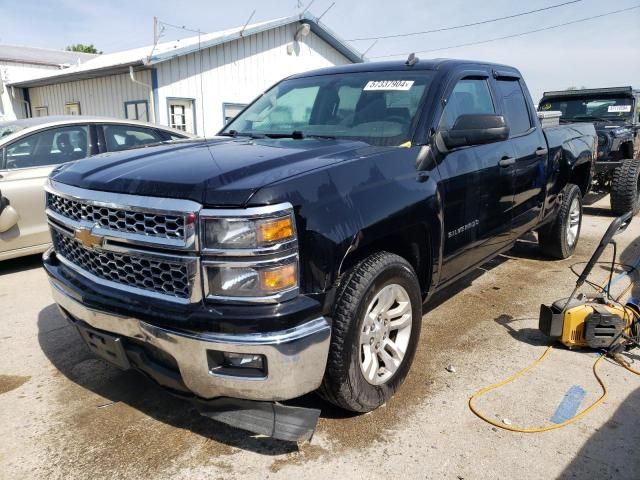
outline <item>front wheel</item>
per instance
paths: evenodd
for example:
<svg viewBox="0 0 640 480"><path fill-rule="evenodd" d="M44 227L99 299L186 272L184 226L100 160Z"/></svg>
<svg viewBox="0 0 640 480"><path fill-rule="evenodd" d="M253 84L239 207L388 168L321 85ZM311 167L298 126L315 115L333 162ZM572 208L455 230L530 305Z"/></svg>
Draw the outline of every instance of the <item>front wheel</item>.
<svg viewBox="0 0 640 480"><path fill-rule="evenodd" d="M403 258L387 252L379 252L368 257L349 270L343 277L338 288L333 319L331 346L325 375L320 393L325 399L344 409L357 412L366 412L376 409L390 399L405 379L413 360L421 330L422 304L420 289L416 274L410 264Z"/></svg>
<svg viewBox="0 0 640 480"><path fill-rule="evenodd" d="M623 161L621 166L616 168L613 175L610 198L612 212L616 215L622 215L630 211L635 215L640 209L640 159L627 159Z"/></svg>
<svg viewBox="0 0 640 480"><path fill-rule="evenodd" d="M582 220L582 196L581 191L577 185L570 184L565 187L563 194L561 204L557 216L553 222L545 226L538 231L538 239L540 247L545 254L553 258L560 259L564 259L570 257L575 251L578 241L580 233Z"/></svg>

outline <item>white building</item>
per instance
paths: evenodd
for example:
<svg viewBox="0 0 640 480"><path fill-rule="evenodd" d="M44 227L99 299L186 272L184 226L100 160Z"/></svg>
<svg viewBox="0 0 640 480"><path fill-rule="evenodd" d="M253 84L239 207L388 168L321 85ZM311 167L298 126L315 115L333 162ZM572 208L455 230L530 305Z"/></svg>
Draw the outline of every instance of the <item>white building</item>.
<svg viewBox="0 0 640 480"><path fill-rule="evenodd" d="M58 73L63 69L80 64L95 57L95 55L82 53L9 45L0 45L0 120L13 120L17 118L22 118L31 114L28 110L28 104L22 94L22 89L8 88L8 84L23 81L50 73Z"/></svg>
<svg viewBox="0 0 640 480"><path fill-rule="evenodd" d="M246 104L283 77L317 68L363 61L362 56L338 38L314 17L309 13L252 24L227 30L96 57L79 65L34 79L14 82L13 87L22 89L34 115L82 114L146 120L182 129L200 135L213 135Z"/></svg>

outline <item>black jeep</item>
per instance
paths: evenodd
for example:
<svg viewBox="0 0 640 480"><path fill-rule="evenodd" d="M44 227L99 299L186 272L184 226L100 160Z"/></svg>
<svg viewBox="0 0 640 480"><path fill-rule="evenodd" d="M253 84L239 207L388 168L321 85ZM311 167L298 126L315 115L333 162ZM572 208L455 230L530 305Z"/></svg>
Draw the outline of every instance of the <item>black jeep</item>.
<svg viewBox="0 0 640 480"><path fill-rule="evenodd" d="M598 136L598 152L592 187L593 191L610 192L611 208L614 214L619 215L632 210L637 213L640 208L640 90L635 90L630 87L615 87L611 88L586 89L545 92L539 106L539 111L562 111L561 122L574 122L585 121L594 123Z"/></svg>

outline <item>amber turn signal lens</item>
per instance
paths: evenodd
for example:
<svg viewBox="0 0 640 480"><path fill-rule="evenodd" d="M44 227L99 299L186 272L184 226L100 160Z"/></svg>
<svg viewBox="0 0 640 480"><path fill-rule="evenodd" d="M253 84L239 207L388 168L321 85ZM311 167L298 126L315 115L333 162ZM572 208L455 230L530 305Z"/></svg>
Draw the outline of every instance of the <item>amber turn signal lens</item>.
<svg viewBox="0 0 640 480"><path fill-rule="evenodd" d="M279 291L294 287L297 285L297 271L296 264L290 264L271 269L260 271L260 276L261 286L264 291Z"/></svg>
<svg viewBox="0 0 640 480"><path fill-rule="evenodd" d="M291 216L287 216L273 219L261 220L257 226L257 240L259 244L268 244L289 239L294 236L294 231L293 222Z"/></svg>

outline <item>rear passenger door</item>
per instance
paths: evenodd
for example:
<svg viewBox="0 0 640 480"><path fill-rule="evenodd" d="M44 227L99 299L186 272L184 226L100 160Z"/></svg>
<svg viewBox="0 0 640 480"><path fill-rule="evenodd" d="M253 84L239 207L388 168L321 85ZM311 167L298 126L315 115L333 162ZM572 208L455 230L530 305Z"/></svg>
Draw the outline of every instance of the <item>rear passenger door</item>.
<svg viewBox="0 0 640 480"><path fill-rule="evenodd" d="M513 159L513 151L508 140L489 144L457 148L446 152L438 168L441 178L440 188L442 192L444 211L444 243L442 280L447 281L508 245L511 221L511 209L513 196L512 179L509 171L502 166L503 159ZM490 88L489 71L463 74L455 78L449 85L449 93L445 93L445 106L437 127L437 131L452 127L461 114L491 114L499 112Z"/></svg>
<svg viewBox="0 0 640 480"><path fill-rule="evenodd" d="M517 73L505 72L495 72L495 90L502 107L502 112L510 131L510 140L514 153L515 162L508 169L513 176L514 195L513 200L512 239L517 238L537 224L543 207L547 160L548 156L546 139L535 117L530 98L522 81Z"/></svg>
<svg viewBox="0 0 640 480"><path fill-rule="evenodd" d="M160 143L165 140L155 129L131 125L111 124L104 124L102 127L104 142L102 142L103 150L109 152L125 150L138 147Z"/></svg>

